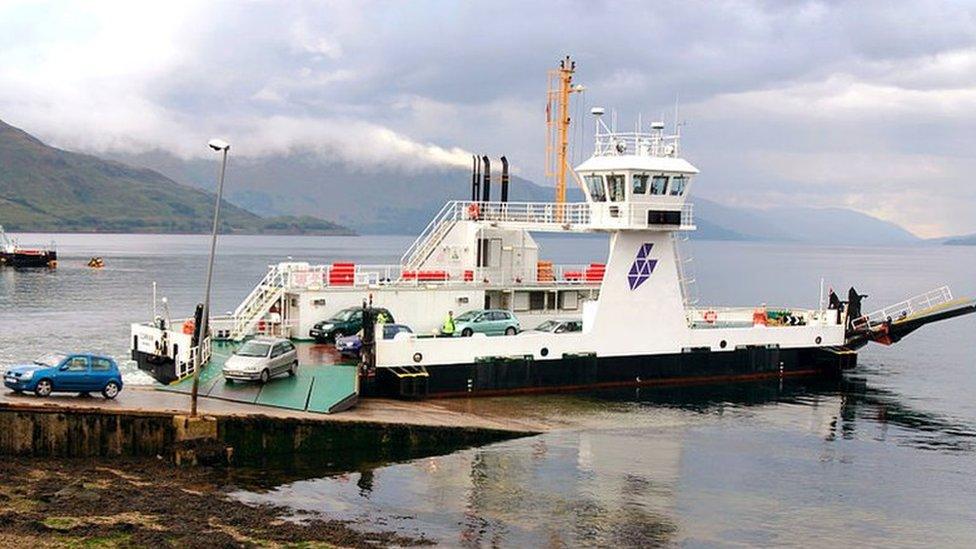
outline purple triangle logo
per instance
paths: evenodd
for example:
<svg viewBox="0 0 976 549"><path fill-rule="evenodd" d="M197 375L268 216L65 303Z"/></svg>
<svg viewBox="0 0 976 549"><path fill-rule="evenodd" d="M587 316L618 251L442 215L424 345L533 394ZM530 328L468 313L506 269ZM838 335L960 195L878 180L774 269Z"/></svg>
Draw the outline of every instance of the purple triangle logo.
<svg viewBox="0 0 976 549"><path fill-rule="evenodd" d="M634 261L628 273L628 283L631 290L635 290L645 282L650 277L656 266L658 260L648 258L653 247L653 243L644 243L638 250Z"/></svg>

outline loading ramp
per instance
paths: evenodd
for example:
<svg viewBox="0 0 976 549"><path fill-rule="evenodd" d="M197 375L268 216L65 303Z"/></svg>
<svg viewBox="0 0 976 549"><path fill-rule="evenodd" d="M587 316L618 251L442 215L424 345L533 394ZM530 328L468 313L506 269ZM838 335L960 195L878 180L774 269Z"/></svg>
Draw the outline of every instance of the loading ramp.
<svg viewBox="0 0 976 549"><path fill-rule="evenodd" d="M282 375L274 378L266 384L255 382L227 382L221 373L224 362L230 357L230 350L214 350L211 362L200 370L199 396L262 406L329 414L344 411L355 405L358 400L358 367L351 365L322 364L318 365L301 364L295 376ZM186 394L192 393L192 377L159 388L160 390Z"/></svg>
<svg viewBox="0 0 976 549"><path fill-rule="evenodd" d="M886 345L894 343L927 324L976 312L976 298L953 298L952 293L946 285L895 304L851 320L848 332L846 347L856 349L861 347L872 341Z"/></svg>

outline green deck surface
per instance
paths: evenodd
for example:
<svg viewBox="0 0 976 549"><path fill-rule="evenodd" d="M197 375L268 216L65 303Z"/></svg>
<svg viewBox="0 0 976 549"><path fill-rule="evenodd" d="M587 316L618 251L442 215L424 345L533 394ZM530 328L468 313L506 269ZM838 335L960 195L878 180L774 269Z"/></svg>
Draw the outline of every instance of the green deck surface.
<svg viewBox="0 0 976 549"><path fill-rule="evenodd" d="M237 346L230 344L215 346L211 362L200 370L199 396L288 409L327 413L337 412L346 409L355 403L357 395L357 366L331 365L300 364L297 376L280 375L263 385L256 382L227 382L222 375L222 367ZM159 388L159 390L188 394L192 391L192 377Z"/></svg>
<svg viewBox="0 0 976 549"><path fill-rule="evenodd" d="M332 366L323 366L321 367L304 368L300 367L297 375L293 377L289 376L274 380L263 386L255 402L256 404L294 409L305 410L313 383L318 381L320 376L316 374L316 370L336 368Z"/></svg>
<svg viewBox="0 0 976 549"><path fill-rule="evenodd" d="M329 366L320 370L311 389L306 410L326 413L337 411L336 407L343 405L345 400L356 393L357 368L353 366Z"/></svg>

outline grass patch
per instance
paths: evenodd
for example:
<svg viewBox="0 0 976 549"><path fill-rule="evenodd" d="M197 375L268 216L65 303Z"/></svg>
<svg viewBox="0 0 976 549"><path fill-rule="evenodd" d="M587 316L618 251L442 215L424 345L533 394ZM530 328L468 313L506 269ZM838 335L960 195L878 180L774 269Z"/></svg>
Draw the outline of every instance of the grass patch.
<svg viewBox="0 0 976 549"><path fill-rule="evenodd" d="M43 519L40 524L51 530L66 532L82 526L104 526L109 527L126 524L148 530L166 531L158 522L156 516L143 514L135 512L127 512L108 516L54 516Z"/></svg>
<svg viewBox="0 0 976 549"><path fill-rule="evenodd" d="M58 539L59 545L68 549L111 549L119 547L126 547L131 546L131 541L132 535L127 533L116 533L104 536L78 537L63 536Z"/></svg>
<svg viewBox="0 0 976 549"><path fill-rule="evenodd" d="M81 520L75 517L48 517L42 520L42 525L51 530L64 531L68 531L83 524Z"/></svg>

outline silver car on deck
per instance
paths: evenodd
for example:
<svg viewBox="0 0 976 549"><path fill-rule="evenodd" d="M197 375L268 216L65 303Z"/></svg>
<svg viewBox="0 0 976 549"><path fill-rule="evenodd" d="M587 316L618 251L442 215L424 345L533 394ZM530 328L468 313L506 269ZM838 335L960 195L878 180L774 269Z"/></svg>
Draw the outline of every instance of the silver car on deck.
<svg viewBox="0 0 976 549"><path fill-rule="evenodd" d="M246 342L231 355L224 364L222 372L227 381L258 381L266 384L272 377L285 373L293 376L297 373L298 365L297 351L291 341L281 338L257 337Z"/></svg>

